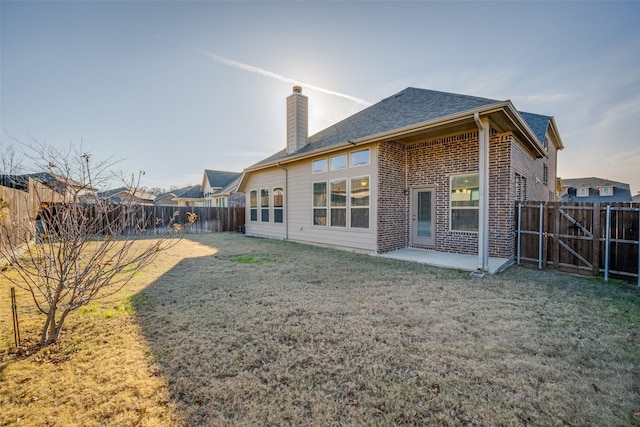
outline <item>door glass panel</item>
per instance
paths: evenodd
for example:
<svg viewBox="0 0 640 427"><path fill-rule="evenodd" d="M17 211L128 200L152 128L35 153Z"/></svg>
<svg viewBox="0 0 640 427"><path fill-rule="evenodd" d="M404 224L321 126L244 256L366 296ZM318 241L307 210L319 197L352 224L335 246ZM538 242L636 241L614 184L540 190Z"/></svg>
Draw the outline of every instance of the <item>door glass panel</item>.
<svg viewBox="0 0 640 427"><path fill-rule="evenodd" d="M417 236L419 237L432 238L431 215L431 207L432 201L431 199L432 191L424 191L422 192L418 192L417 209Z"/></svg>

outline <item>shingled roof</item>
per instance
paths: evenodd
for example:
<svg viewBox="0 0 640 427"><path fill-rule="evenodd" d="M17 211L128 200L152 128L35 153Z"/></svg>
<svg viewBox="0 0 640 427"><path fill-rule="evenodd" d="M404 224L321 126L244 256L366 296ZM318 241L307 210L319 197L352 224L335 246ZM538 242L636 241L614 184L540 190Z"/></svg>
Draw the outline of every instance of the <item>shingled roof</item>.
<svg viewBox="0 0 640 427"><path fill-rule="evenodd" d="M561 179L563 189L566 189L566 193L561 197L561 202L608 202L612 203L617 202L633 202L629 184L596 177L583 177L585 178ZM599 192L599 188L609 186L613 188L613 193L609 196L600 196ZM583 197L576 197L577 188L589 188L589 196Z"/></svg>
<svg viewBox="0 0 640 427"><path fill-rule="evenodd" d="M213 188L224 188L235 180L239 178L242 174L237 172L230 172L214 170L209 170L205 169L205 173L210 186Z"/></svg>
<svg viewBox="0 0 640 427"><path fill-rule="evenodd" d="M551 118L550 116L541 115L532 113L524 112L519 112L525 121L534 133L539 141L542 143L544 142L546 134Z"/></svg>
<svg viewBox="0 0 640 427"><path fill-rule="evenodd" d="M308 144L294 153L288 154L284 149L253 165L249 169L300 155L366 137L446 117L503 102L496 100L466 95L409 87L315 134L308 138ZM521 113L522 117L542 144L551 117L528 113Z"/></svg>
<svg viewBox="0 0 640 427"><path fill-rule="evenodd" d="M200 185L192 185L194 186L189 186L177 189L172 190L168 192L162 193L157 196L156 195L156 199L161 199L169 195L173 195L175 199L176 198L196 199L200 199L204 197L200 187Z"/></svg>

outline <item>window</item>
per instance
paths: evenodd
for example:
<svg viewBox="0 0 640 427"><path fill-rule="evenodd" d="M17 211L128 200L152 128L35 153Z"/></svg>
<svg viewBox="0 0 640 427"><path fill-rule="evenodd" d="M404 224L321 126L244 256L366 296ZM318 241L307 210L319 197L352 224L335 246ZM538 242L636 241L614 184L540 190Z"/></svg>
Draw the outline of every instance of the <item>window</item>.
<svg viewBox="0 0 640 427"><path fill-rule="evenodd" d="M313 225L327 226L327 182L317 182L313 184Z"/></svg>
<svg viewBox="0 0 640 427"><path fill-rule="evenodd" d="M261 221L264 222L269 222L269 190L267 189L262 189L260 190L261 194Z"/></svg>
<svg viewBox="0 0 640 427"><path fill-rule="evenodd" d="M350 167L354 167L366 165L370 164L369 155L369 148L364 150L356 151L350 153Z"/></svg>
<svg viewBox="0 0 640 427"><path fill-rule="evenodd" d="M545 163L543 166L543 183L544 185L548 185L548 167Z"/></svg>
<svg viewBox="0 0 640 427"><path fill-rule="evenodd" d="M330 158L330 169L332 170L336 170L345 169L347 166L347 155L345 154L341 154L343 155L334 156Z"/></svg>
<svg viewBox="0 0 640 427"><path fill-rule="evenodd" d="M326 159L321 159L313 161L312 166L312 173L319 173L326 172L327 170L327 159L325 158Z"/></svg>
<svg viewBox="0 0 640 427"><path fill-rule="evenodd" d="M369 228L369 200L370 196L369 189L369 177L354 178L351 179L351 194L350 198L351 210L351 228Z"/></svg>
<svg viewBox="0 0 640 427"><path fill-rule="evenodd" d="M515 181L514 179L515 189L514 193L515 195L515 200L520 201L525 201L526 199L526 178L521 175L517 174L515 174Z"/></svg>
<svg viewBox="0 0 640 427"><path fill-rule="evenodd" d="M478 231L479 223L479 174L472 174L451 176L451 183L450 187L451 191L450 202L450 227L452 231Z"/></svg>
<svg viewBox="0 0 640 427"><path fill-rule="evenodd" d="M273 193L274 217L274 223L283 223L283 188L274 188Z"/></svg>
<svg viewBox="0 0 640 427"><path fill-rule="evenodd" d="M347 203L346 196L346 179L342 179L338 180L331 181L331 195L330 200L331 210L330 208L331 216L331 221L330 225L333 227L346 227L346 207Z"/></svg>
<svg viewBox="0 0 640 427"><path fill-rule="evenodd" d="M545 137L543 142L543 146L546 151L548 151L549 143L549 141L547 137Z"/></svg>
<svg viewBox="0 0 640 427"><path fill-rule="evenodd" d="M215 201L216 207L226 207L226 197L219 197L221 198L216 198Z"/></svg>
<svg viewBox="0 0 640 427"><path fill-rule="evenodd" d="M250 221L257 221L257 190L254 190L250 191L250 200L249 204L250 206Z"/></svg>

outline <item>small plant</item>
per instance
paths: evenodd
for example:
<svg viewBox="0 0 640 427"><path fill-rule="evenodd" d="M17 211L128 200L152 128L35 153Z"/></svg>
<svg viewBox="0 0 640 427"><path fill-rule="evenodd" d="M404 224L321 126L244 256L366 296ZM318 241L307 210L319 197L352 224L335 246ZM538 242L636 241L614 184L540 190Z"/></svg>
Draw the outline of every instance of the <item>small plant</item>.
<svg viewBox="0 0 640 427"><path fill-rule="evenodd" d="M186 212L186 213L188 220L188 224L186 225L192 225L197 220L198 216L196 213L190 212Z"/></svg>
<svg viewBox="0 0 640 427"><path fill-rule="evenodd" d="M6 202L0 197L0 220L7 218L8 214L8 212L9 204Z"/></svg>

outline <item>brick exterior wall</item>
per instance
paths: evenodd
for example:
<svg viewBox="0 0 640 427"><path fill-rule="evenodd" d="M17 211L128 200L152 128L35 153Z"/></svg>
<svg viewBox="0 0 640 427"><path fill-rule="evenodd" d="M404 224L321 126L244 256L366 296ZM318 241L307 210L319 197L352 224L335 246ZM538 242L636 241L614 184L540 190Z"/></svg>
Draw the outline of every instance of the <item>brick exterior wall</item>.
<svg viewBox="0 0 640 427"><path fill-rule="evenodd" d="M410 196L407 190L413 187L430 186L435 189L435 245L431 248L439 251L474 255L478 253L478 233L450 231L450 210L449 204L451 175L478 172L478 131L472 131L407 145L390 142L380 144L377 162L379 174L378 191L378 252L381 253L410 246ZM489 256L508 258L514 255L515 173L519 174L527 179L526 192L528 199L548 200L550 194L555 188L555 150L550 142L549 159L536 159L526 151L511 133L498 134L492 128L490 136L489 163ZM548 167L548 185L534 185L536 175L542 180L543 163Z"/></svg>
<svg viewBox="0 0 640 427"><path fill-rule="evenodd" d="M509 133L497 135L493 133L490 137L489 168L489 256L508 258L514 254L514 241L513 230L515 183L511 170L511 159L512 137Z"/></svg>
<svg viewBox="0 0 640 427"><path fill-rule="evenodd" d="M511 153L511 165L513 178L517 174L525 177L527 181L526 185L525 200L542 201L555 201L557 196L555 189L557 177L557 151L553 143L549 142L548 153L548 158L534 158L529 152L525 151L521 144L517 140L515 136L512 136ZM543 171L546 164L548 172L548 180L546 184L543 181ZM535 179L538 178L540 182Z"/></svg>
<svg viewBox="0 0 640 427"><path fill-rule="evenodd" d="M405 168L406 146L393 142L381 144L378 148L378 199L377 204L378 208L377 241L378 252L382 253L407 247L409 234L409 197L404 193L407 188Z"/></svg>

